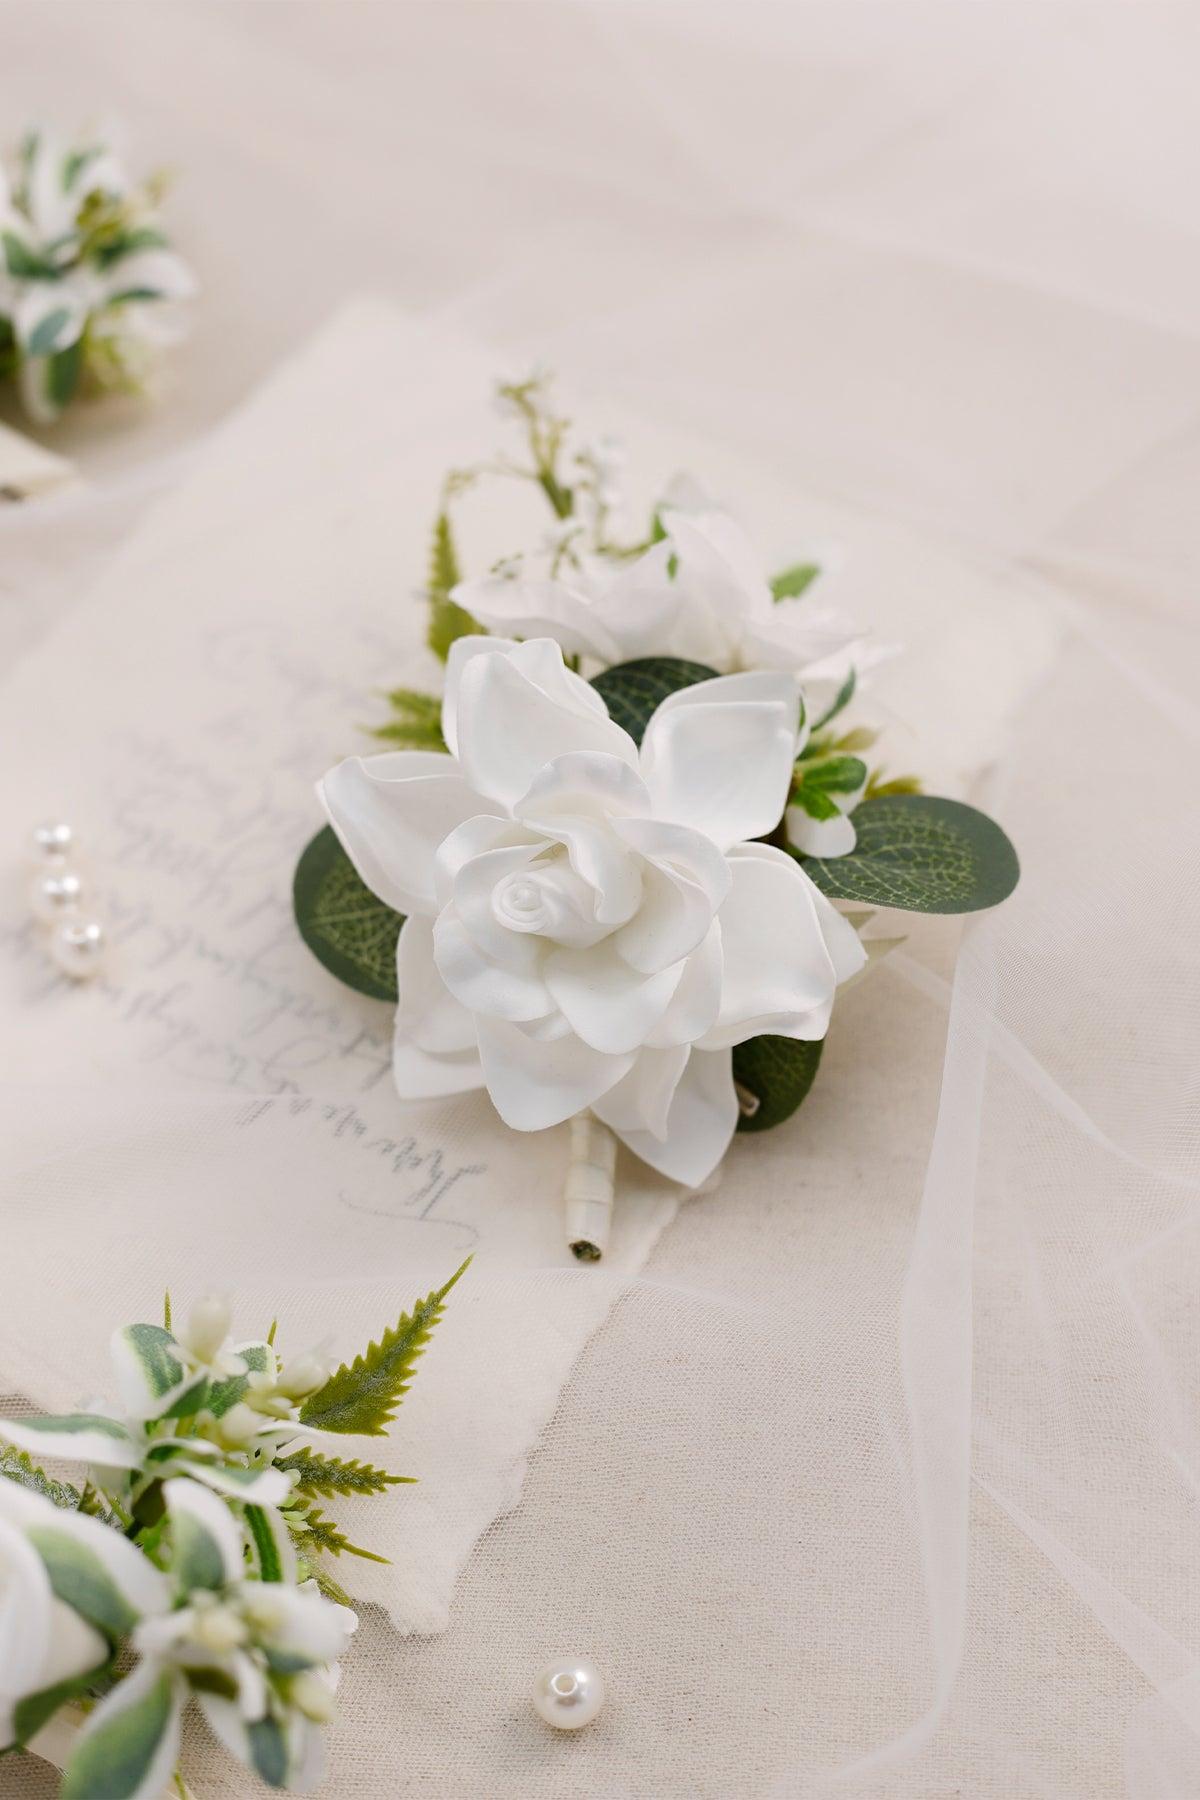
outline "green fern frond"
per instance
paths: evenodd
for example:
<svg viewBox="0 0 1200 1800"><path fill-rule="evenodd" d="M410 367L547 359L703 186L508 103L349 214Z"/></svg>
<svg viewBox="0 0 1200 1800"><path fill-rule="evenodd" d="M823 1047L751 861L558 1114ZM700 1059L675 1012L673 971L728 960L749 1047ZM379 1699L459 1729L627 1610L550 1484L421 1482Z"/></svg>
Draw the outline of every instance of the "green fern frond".
<svg viewBox="0 0 1200 1800"><path fill-rule="evenodd" d="M372 735L403 748L445 753L446 746L441 727L441 697L406 688L397 688L386 696L395 716L383 725L372 728Z"/></svg>
<svg viewBox="0 0 1200 1800"><path fill-rule="evenodd" d="M56 1506L66 1510L79 1510L81 1499L80 1492L70 1485L54 1480L33 1462L26 1451L7 1446L0 1448L0 1475L50 1500Z"/></svg>
<svg viewBox="0 0 1200 1800"><path fill-rule="evenodd" d="M164 1293L163 1316L163 1326L166 1331L172 1332L172 1313L171 1298L168 1290Z"/></svg>
<svg viewBox="0 0 1200 1800"><path fill-rule="evenodd" d="M283 1471L297 1473L296 1492L302 1494L317 1494L328 1497L338 1494L373 1494L381 1492L388 1486L411 1482L414 1478L396 1476L359 1461L330 1458L304 1450L276 1460L275 1466Z"/></svg>
<svg viewBox="0 0 1200 1800"><path fill-rule="evenodd" d="M300 1580L312 1578L316 1583L321 1594L326 1598L342 1605L353 1608L354 1602L352 1597L328 1572L327 1568L319 1562L310 1562L301 1557L300 1562Z"/></svg>
<svg viewBox="0 0 1200 1800"><path fill-rule="evenodd" d="M448 513L443 509L435 519L427 586L430 614L427 636L428 645L443 662L447 659L451 645L458 637L479 632L480 626L467 611L450 599L450 592L462 579Z"/></svg>
<svg viewBox="0 0 1200 1800"><path fill-rule="evenodd" d="M338 1556L345 1553L386 1565L390 1559L356 1545L346 1538L338 1526L315 1507L304 1514L299 1527L289 1519L295 1538L295 1546L299 1555L311 1562L313 1556L323 1554Z"/></svg>
<svg viewBox="0 0 1200 1800"><path fill-rule="evenodd" d="M433 1292L415 1305L411 1314L402 1314L395 1327L389 1329L350 1365L342 1364L322 1387L305 1401L300 1413L301 1422L328 1431L361 1435L384 1435L412 1381L415 1363L426 1347L443 1310L445 1298L471 1262L469 1257L440 1291Z"/></svg>

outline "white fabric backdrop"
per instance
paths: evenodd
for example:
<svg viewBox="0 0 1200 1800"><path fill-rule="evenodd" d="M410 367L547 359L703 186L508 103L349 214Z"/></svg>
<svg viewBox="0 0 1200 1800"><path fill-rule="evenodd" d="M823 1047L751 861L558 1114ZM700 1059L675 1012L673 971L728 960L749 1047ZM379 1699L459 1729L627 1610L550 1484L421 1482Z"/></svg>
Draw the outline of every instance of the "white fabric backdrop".
<svg viewBox="0 0 1200 1800"><path fill-rule="evenodd" d="M1194 10L1170 6L163 5L3 6L5 115L121 113L146 151L182 168L174 216L207 291L166 405L148 418L107 408L61 431L96 489L0 521L5 648L33 645L99 567L109 503L124 525L185 466L206 428L345 294L368 285L480 335L506 363L543 355L571 380L757 458L779 479L921 524L1069 589L1078 621L1051 680L1033 691L990 792L1021 848L1026 877L1014 902L963 939L937 927L845 1000L818 1086L795 1124L755 1144L755 1180L689 1204L581 1360L532 1466L521 1505L480 1543L442 1638L400 1641L369 1614L334 1747L344 1795L805 1795L825 1789L884 1796L1188 1796L1200 1791L1196 1151L1195 496L1200 469ZM614 1692L601 1724L575 1741L550 1738L527 1713L527 1674L558 1647L600 1659ZM568 1276L546 1274L512 1289L524 1309ZM48 1791L36 1770L4 1771L14 1794ZM246 1794L245 1778L216 1776L204 1795Z"/></svg>

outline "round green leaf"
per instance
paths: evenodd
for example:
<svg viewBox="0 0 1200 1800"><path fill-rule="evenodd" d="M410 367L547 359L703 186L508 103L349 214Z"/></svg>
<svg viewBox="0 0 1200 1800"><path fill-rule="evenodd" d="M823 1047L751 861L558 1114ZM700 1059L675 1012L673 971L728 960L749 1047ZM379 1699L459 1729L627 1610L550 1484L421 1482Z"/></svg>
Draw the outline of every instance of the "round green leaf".
<svg viewBox="0 0 1200 1800"><path fill-rule="evenodd" d="M648 721L661 702L678 690L715 677L718 672L705 665L672 657L650 657L615 665L593 678L591 685L601 694L613 719L640 745Z"/></svg>
<svg viewBox="0 0 1200 1800"><path fill-rule="evenodd" d="M973 807L954 800L923 795L898 794L865 801L852 812L858 841L852 853L835 859L805 858L804 869L817 886L831 898L924 913L961 914L996 906L1014 890L1019 877L1019 864L1013 845L995 822Z"/></svg>
<svg viewBox="0 0 1200 1800"><path fill-rule="evenodd" d="M396 945L404 917L385 905L361 880L331 827L326 826L313 838L301 856L294 876L293 901L297 923L303 940L329 972L358 992L393 1003L397 1000Z"/></svg>
<svg viewBox="0 0 1200 1800"><path fill-rule="evenodd" d="M740 1112L737 1127L738 1131L755 1132L772 1128L790 1117L805 1098L815 1078L823 1048L823 1040L807 1041L772 1035L761 1035L736 1046L732 1054L734 1082L758 1103L754 1110Z"/></svg>

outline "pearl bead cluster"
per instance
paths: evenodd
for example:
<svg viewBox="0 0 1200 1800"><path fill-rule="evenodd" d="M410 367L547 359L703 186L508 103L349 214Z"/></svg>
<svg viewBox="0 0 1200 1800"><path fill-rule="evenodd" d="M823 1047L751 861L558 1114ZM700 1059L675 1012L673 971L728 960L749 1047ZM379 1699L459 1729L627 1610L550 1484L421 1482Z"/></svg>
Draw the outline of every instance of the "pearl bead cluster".
<svg viewBox="0 0 1200 1800"><path fill-rule="evenodd" d="M77 849L72 826L60 820L36 826L31 838L31 853L39 868L30 889L30 905L35 919L48 930L47 945L50 957L61 972L76 981L88 980L100 970L106 946L106 935L102 922L85 914L86 883L72 861Z"/></svg>

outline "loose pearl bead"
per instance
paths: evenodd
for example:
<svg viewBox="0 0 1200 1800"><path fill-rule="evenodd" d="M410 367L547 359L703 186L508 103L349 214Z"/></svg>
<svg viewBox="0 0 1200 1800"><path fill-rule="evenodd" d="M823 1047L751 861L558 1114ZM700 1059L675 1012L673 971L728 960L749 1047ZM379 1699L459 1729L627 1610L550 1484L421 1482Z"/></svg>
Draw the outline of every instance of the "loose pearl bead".
<svg viewBox="0 0 1200 1800"><path fill-rule="evenodd" d="M539 1673L534 1685L533 1700L536 1711L545 1722L558 1729L573 1730L584 1727L597 1717L604 1703L605 1691L603 1680L594 1665L580 1658L567 1658L551 1663Z"/></svg>
<svg viewBox="0 0 1200 1800"><path fill-rule="evenodd" d="M47 821L37 826L31 835L32 850L37 860L52 860L65 857L74 847L74 834L70 825L63 821Z"/></svg>
<svg viewBox="0 0 1200 1800"><path fill-rule="evenodd" d="M47 870L36 877L30 889L30 904L35 917L42 923L53 923L64 915L75 912L83 899L84 885L79 875L66 866Z"/></svg>
<svg viewBox="0 0 1200 1800"><path fill-rule="evenodd" d="M102 925L97 920L69 919L55 930L49 942L50 956L63 973L75 980L87 980L99 971L105 948L105 933Z"/></svg>

